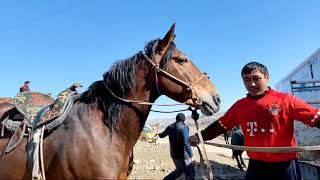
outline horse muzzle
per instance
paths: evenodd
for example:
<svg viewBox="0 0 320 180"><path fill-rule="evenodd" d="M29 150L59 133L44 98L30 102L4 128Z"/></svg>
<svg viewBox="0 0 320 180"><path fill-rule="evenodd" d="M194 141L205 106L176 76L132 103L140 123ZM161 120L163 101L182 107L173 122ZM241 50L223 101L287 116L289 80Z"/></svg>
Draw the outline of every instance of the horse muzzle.
<svg viewBox="0 0 320 180"><path fill-rule="evenodd" d="M186 103L187 104L201 110L202 114L208 116L212 115L220 110L220 99L219 95L211 95L202 98L194 97L193 98L188 100Z"/></svg>
<svg viewBox="0 0 320 180"><path fill-rule="evenodd" d="M197 109L201 108L199 107L202 106L203 102L198 98L193 98L188 100L187 100L186 104L191 106Z"/></svg>

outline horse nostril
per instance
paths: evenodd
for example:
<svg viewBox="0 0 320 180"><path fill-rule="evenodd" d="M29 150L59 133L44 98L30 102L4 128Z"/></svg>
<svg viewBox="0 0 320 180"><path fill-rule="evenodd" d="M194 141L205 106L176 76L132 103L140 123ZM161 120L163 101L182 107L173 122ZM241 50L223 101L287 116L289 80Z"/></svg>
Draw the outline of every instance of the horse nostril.
<svg viewBox="0 0 320 180"><path fill-rule="evenodd" d="M219 95L215 95L213 98L215 104L218 106L220 105L220 96Z"/></svg>
<svg viewBox="0 0 320 180"><path fill-rule="evenodd" d="M217 95L216 99L219 104L220 104L220 97L221 96Z"/></svg>

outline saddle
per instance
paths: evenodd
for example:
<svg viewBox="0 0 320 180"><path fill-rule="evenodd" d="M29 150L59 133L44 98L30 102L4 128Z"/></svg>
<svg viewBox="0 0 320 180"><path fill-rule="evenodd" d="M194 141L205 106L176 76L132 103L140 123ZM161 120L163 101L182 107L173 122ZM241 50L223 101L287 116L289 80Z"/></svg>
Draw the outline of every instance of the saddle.
<svg viewBox="0 0 320 180"><path fill-rule="evenodd" d="M23 92L18 94L15 99L15 105L17 109L20 113L24 115L24 119L22 121L19 126L11 137L3 153L8 153L11 151L20 143L24 136L28 135L30 132L40 127L45 126L45 130L49 129L53 129L60 125L63 121L65 116L69 111L74 103L74 102L79 96L76 90L77 87L81 87L83 86L77 83L59 93L55 101L50 95L36 92Z"/></svg>
<svg viewBox="0 0 320 180"><path fill-rule="evenodd" d="M37 114L39 113L41 109L47 106L51 105L56 101L50 95L37 92L24 92L17 94L17 95L14 100L16 109L22 114L24 115L25 119L26 121L27 119L27 125L30 127L33 123L35 119Z"/></svg>

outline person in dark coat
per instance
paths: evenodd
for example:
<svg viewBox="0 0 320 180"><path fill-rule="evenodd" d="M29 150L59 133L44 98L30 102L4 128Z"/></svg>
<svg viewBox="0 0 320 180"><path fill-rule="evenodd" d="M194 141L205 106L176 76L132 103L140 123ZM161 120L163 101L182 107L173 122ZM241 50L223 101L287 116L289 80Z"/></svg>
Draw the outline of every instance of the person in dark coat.
<svg viewBox="0 0 320 180"><path fill-rule="evenodd" d="M189 128L185 125L184 120L185 122L185 116L183 113L179 113L176 117L176 122L172 124L171 124L161 133L159 135L160 138L165 138L163 137L169 136L170 148L170 154L173 161L176 167L177 168L164 178L166 180L179 178L184 172L185 176L185 179L195 179L195 171L193 166L195 162L192 151L191 146L189 143Z"/></svg>

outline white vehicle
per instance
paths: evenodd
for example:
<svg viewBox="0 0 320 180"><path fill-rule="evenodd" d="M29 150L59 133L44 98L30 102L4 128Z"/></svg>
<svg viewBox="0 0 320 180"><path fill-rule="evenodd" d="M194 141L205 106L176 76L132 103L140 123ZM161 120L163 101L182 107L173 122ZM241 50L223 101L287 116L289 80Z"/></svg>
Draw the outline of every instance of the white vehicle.
<svg viewBox="0 0 320 180"><path fill-rule="evenodd" d="M304 100L310 104L320 109L320 49L319 49L299 65L291 72L275 85L275 89L279 91L289 93L300 98ZM320 152L316 151L310 151L306 152L300 153L300 167L303 179L320 179ZM295 121L295 135L297 142L298 146L311 145L320 145L320 129L316 128L312 128L308 127L302 123Z"/></svg>
<svg viewBox="0 0 320 180"><path fill-rule="evenodd" d="M315 52L308 58L299 65L291 72L287 75L279 82L275 85L275 89L279 91L289 93L294 95L306 101L315 107L320 108L320 49Z"/></svg>

